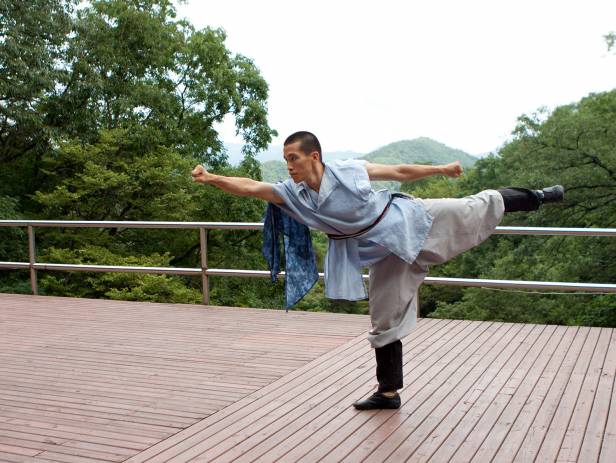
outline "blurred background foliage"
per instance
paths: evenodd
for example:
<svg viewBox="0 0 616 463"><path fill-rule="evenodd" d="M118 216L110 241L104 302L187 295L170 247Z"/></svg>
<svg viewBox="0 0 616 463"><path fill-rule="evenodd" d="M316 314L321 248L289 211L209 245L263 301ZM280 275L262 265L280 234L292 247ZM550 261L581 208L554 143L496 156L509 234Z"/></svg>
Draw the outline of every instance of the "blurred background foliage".
<svg viewBox="0 0 616 463"><path fill-rule="evenodd" d="M81 4L74 0L5 0L0 7L0 219L195 221L261 222L266 204L254 199L234 197L212 187L192 184L189 171L199 162L218 174L262 178L256 154L267 147L276 133L267 123L268 86L251 59L228 51L222 29L196 30L190 23L177 19L173 3L165 0L102 0ZM616 222L616 91L593 94L569 105L520 116L509 142L468 167L464 176L455 180L436 177L400 185L401 190L421 198L460 197L485 189L511 186L542 187L558 183L566 186L566 202L531 213L506 215L503 225L576 227L614 227ZM616 240L608 238L499 236L492 236L486 243L431 271L432 276L585 282L616 283ZM423 285L420 294L422 316L522 322L616 326L616 295L554 294ZM37 230L38 261L110 265L199 267L199 236L195 230L171 230L46 228ZM198 303L201 299L200 278L160 275L39 272L40 294L166 302ZM265 269L259 231L210 231L208 239L208 261L211 268ZM284 283L249 279L212 277L211 303L223 305L282 308ZM301 310L368 313L368 301L352 302L325 299L321 282L295 307ZM215 126L229 115L245 141L243 162L231 167ZM27 261L27 238L22 228L0 228L0 261ZM28 273L21 271L0 272L1 292L29 293ZM313 241L320 269L327 249L327 236L315 231ZM614 34L605 36L607 48L613 50Z"/></svg>

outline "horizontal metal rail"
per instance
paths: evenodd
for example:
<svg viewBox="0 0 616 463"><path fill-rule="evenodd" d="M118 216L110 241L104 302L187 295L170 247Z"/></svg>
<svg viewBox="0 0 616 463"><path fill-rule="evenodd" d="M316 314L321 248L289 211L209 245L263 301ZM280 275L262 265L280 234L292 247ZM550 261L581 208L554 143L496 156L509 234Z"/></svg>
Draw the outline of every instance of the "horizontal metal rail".
<svg viewBox="0 0 616 463"><path fill-rule="evenodd" d="M36 227L77 228L138 228L161 229L198 229L203 228L207 229L238 230L259 230L263 229L263 222L248 223L232 222L185 222L163 221L71 221L49 220L0 220L0 226L19 227L31 226Z"/></svg>
<svg viewBox="0 0 616 463"><path fill-rule="evenodd" d="M209 304L209 276L268 278L272 275L267 270L217 269L207 267L207 231L212 230L261 230L264 223L208 222L154 222L132 221L92 221L0 220L0 227L28 227L29 262L0 262L0 269L17 269L30 270L32 291L37 294L36 271L97 272L141 273L198 276L202 277L204 303ZM201 268L156 267L45 263L35 262L34 227L89 228L138 228L161 229L199 229L200 234ZM616 284L530 281L454 278L437 277L426 277L425 284L463 286L520 290L527 289L538 291L548 290L611 293L616 293ZM580 236L611 237L616 236L616 229L596 228L509 227L496 227L495 234L559 236ZM280 272L278 276L285 279L285 272ZM369 275L363 275L364 280L369 280ZM324 273L319 273L320 278L324 279Z"/></svg>
<svg viewBox="0 0 616 463"><path fill-rule="evenodd" d="M509 289L522 289L545 290L597 292L616 293L616 284L580 283L533 281L480 279L453 278L443 277L428 277L424 280L424 284L477 287ZM36 270L105 273L109 272L162 274L200 276L203 271L199 268L181 268L159 267L92 265L77 264L34 263L32 267ZM261 278L270 278L270 271L233 269L221 269L211 268L204 271L207 276L244 277ZM0 268L13 269L30 269L29 263L13 262L0 262ZM279 272L278 277L285 278L285 272ZM369 280L369 275L363 275L363 280ZM319 273L320 280L324 278L324 273Z"/></svg>
<svg viewBox="0 0 616 463"><path fill-rule="evenodd" d="M263 230L263 222L242 223L236 222L197 222L149 221L72 221L50 220L0 220L0 227L25 227L29 226L36 227L75 228L138 228L161 229L196 229L239 230ZM528 227L500 226L495 229L494 234L531 235L548 235L616 237L616 229L608 228L571 228L549 227Z"/></svg>

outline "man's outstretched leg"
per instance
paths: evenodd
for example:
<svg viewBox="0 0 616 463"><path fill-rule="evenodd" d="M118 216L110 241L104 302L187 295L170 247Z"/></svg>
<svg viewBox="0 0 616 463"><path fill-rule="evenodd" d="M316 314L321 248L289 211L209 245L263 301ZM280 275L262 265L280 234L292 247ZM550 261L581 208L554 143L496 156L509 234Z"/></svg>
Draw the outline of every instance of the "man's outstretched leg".
<svg viewBox="0 0 616 463"><path fill-rule="evenodd" d="M396 391L403 387L402 376L402 345L399 340L408 335L416 323L416 291L426 276L429 266L446 262L462 252L479 244L490 236L506 212L537 210L542 204L562 201L564 197L564 187L557 185L541 190L534 190L519 188L509 188L497 190L487 190L465 198L423 200L434 219L432 227L422 250L413 264L409 264L392 255L370 267L370 315L373 328L368 338L375 349L379 390L370 397L353 405L358 409L400 408L400 399Z"/></svg>
<svg viewBox="0 0 616 463"><path fill-rule="evenodd" d="M433 265L445 263L465 251L477 246L493 234L494 230L502 220L504 213L537 210L542 204L559 202L564 199L564 189L560 184L540 190L534 190L523 188L506 188L495 190L485 190L476 194L462 198L430 199L422 200L434 219L430 232L415 263L422 267L428 268Z"/></svg>

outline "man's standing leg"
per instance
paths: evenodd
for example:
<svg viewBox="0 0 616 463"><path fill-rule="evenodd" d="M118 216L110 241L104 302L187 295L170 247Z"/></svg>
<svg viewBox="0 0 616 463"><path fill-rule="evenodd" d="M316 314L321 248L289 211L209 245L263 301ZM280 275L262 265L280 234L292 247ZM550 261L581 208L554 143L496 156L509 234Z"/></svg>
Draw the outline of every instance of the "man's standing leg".
<svg viewBox="0 0 616 463"><path fill-rule="evenodd" d="M370 397L353 405L358 409L400 408L400 398L397 391L403 387L403 360L401 339L409 334L415 326L417 321L416 293L426 274L426 269L416 264L409 264L392 254L371 267L370 272L369 302L372 328L367 338L375 350L378 390Z"/></svg>

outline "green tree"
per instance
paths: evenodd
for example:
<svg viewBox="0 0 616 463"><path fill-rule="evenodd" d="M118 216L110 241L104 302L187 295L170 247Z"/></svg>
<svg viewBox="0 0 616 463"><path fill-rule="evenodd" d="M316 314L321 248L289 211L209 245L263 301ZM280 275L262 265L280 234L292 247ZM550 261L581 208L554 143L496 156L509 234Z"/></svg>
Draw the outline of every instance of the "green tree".
<svg viewBox="0 0 616 463"><path fill-rule="evenodd" d="M237 213L236 220L260 221L264 208L261 202L221 195L190 183L190 171L196 162L205 162L213 171L260 178L260 173L253 154L267 146L274 132L267 123L267 86L253 62L244 56L232 54L226 48L224 31L210 28L196 30L189 22L176 20L174 4L166 0L97 0L74 9L75 1L34 0L30 2L3 2L2 11L1 85L2 146L11 148L1 152L0 197L6 197L7 211L17 208L23 217L94 220L228 220L230 211ZM43 229L36 233L41 260L51 261L64 257L72 262L120 264L130 262L198 266L198 234L194 231L114 229ZM261 269L256 234L225 240L212 234L212 263L245 259ZM100 275L78 275L60 274L41 282L43 290L77 295L84 276L92 294L114 297L114 282ZM227 171L226 156L214 126L228 115L234 117L238 133L245 138L245 160L237 170ZM174 300L179 287L194 289L199 285L198 279L147 278L176 289L156 293L165 300ZM121 281L132 281L136 295L156 286L130 276L116 277Z"/></svg>
<svg viewBox="0 0 616 463"><path fill-rule="evenodd" d="M212 169L224 165L226 157L215 126L228 115L234 118L238 132L245 140L246 166L252 176L259 177L260 173L253 155L267 146L275 132L267 124L267 103L268 87L253 62L244 56L230 54L225 45L226 34L221 30L209 28L197 30L186 21L177 20L173 3L168 0L97 0L73 12L74 1L35 0L31 2L8 1L2 3L0 54L0 159L8 164L0 175L0 194L16 194L25 197L38 189L40 179L38 170L40 158L64 140L77 140L95 144L102 129L147 127L152 137L143 140L144 147L162 145L188 158L208 163ZM24 207L32 208L36 205L24 203Z"/></svg>
<svg viewBox="0 0 616 463"><path fill-rule="evenodd" d="M492 160L492 173L484 178L474 171L460 185L463 191L468 184L478 189L509 185L537 188L557 183L564 184L567 198L564 203L543 208L536 212L507 214L502 225L573 227L613 227L616 220L616 129L616 91L588 95L578 103L557 108L551 114L544 111L521 117L512 141L500 150L499 157ZM459 275L503 279L614 283L616 279L616 242L610 238L555 237L494 237L476 249L443 266L455 272L451 276ZM431 308L438 308L432 315L447 318L464 318L568 324L587 323L609 326L616 325L616 298L612 295L544 295L540 293L466 289L457 300L437 301ZM464 261L472 264L465 268ZM495 182L488 184L490 176Z"/></svg>
<svg viewBox="0 0 616 463"><path fill-rule="evenodd" d="M77 116L81 124L69 127L70 133L82 136L89 133L97 137L97 129L139 125L157 129L164 137L165 144L184 154L189 154L214 164L224 161L222 145L213 126L229 114L234 116L238 131L246 141L247 150L252 153L267 146L273 133L267 123L267 85L250 59L240 55L232 55L225 47L226 34L221 30L208 28L197 30L187 21L177 20L173 3L168 0L98 0L78 12L75 22L76 36L69 44L67 55L71 68L63 85L62 93L56 93L50 103L61 114Z"/></svg>
<svg viewBox="0 0 616 463"><path fill-rule="evenodd" d="M3 0L0 4L0 162L6 162L31 153L41 154L49 148L50 133L44 105L48 96L54 92L62 74L61 65L65 44L71 30L71 13L76 1L56 0L34 0L25 2L20 0Z"/></svg>

